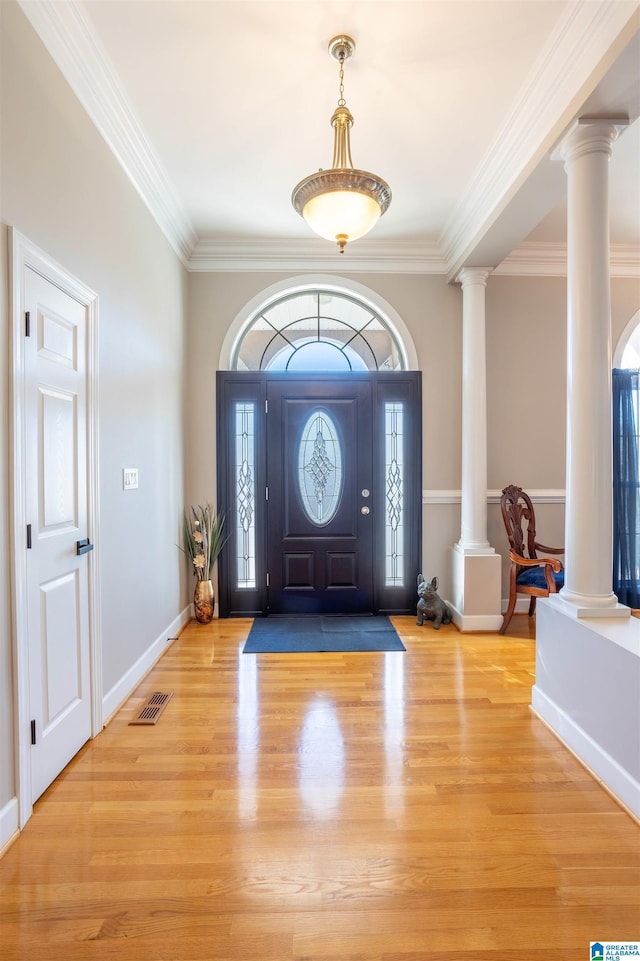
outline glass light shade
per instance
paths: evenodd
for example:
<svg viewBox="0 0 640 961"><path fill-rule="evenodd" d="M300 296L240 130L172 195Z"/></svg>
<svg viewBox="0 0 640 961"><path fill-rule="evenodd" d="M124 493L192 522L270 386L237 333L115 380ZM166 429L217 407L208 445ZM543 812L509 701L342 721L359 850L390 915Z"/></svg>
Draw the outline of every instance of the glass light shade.
<svg viewBox="0 0 640 961"><path fill-rule="evenodd" d="M328 193L323 193L309 199L302 210L302 215L314 232L329 241L337 241L339 237L344 237L346 242L361 238L373 227L380 217L381 209L376 200L370 196L351 190L335 190Z"/></svg>
<svg viewBox="0 0 640 961"><path fill-rule="evenodd" d="M352 168L333 168L327 171L322 170L306 178L297 185L292 194L293 206L319 236L337 242L341 253L347 243L365 235L385 212L391 202L391 192L387 183L373 174Z"/></svg>

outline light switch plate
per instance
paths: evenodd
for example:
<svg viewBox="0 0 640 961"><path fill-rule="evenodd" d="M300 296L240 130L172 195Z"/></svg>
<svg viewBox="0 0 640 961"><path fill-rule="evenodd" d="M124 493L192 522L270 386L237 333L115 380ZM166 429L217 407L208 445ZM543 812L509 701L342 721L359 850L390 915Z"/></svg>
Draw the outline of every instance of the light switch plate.
<svg viewBox="0 0 640 961"><path fill-rule="evenodd" d="M123 489L125 490L138 489L138 468L123 468L122 474L123 476Z"/></svg>

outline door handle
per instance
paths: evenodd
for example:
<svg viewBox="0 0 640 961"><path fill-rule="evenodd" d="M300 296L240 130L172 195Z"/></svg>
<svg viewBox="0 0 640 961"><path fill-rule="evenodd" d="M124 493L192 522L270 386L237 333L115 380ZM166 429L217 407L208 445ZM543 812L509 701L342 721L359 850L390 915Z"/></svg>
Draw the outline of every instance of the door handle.
<svg viewBox="0 0 640 961"><path fill-rule="evenodd" d="M360 510L362 515L368 515L370 512L369 506L363 505Z"/></svg>
<svg viewBox="0 0 640 961"><path fill-rule="evenodd" d="M77 555L82 555L91 551L94 549L94 545L90 543L89 539L85 538L77 541L76 547L76 551Z"/></svg>

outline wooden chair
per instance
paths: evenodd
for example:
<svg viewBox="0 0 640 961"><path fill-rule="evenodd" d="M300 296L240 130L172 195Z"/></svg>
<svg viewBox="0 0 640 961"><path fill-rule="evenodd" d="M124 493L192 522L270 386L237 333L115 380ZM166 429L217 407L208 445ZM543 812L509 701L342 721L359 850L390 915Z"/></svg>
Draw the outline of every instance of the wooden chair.
<svg viewBox="0 0 640 961"><path fill-rule="evenodd" d="M511 562L509 597L508 605L499 634L504 634L513 614L518 593L530 596L529 616L533 616L537 597L545 597L560 590L564 583L564 565L557 559L546 556L538 556L538 550L546 554L564 554L564 548L554 548L543 545L536 540L535 513L531 499L521 488L510 485L503 489L501 499L502 515L510 545L509 555Z"/></svg>

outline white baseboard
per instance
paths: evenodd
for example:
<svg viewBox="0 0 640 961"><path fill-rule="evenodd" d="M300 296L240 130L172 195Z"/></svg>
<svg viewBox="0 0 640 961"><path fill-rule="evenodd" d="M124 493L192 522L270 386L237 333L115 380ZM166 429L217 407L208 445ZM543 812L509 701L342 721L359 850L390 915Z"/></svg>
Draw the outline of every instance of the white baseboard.
<svg viewBox="0 0 640 961"><path fill-rule="evenodd" d="M496 632L502 625L503 620L502 615L489 614L487 615L467 615L460 613L450 602L446 602L451 609L453 622L461 632Z"/></svg>
<svg viewBox="0 0 640 961"><path fill-rule="evenodd" d="M151 645L126 673L103 697L103 716L105 726L115 713L125 702L140 682L163 654L170 642L191 618L192 614L192 604L185 608Z"/></svg>
<svg viewBox="0 0 640 961"><path fill-rule="evenodd" d="M448 600L447 602L452 611L453 621L461 631L494 631L499 630L502 625L503 616L489 615L466 617L458 612ZM514 614L528 614L530 599L529 597L521 597L516 600ZM506 611L508 604L508 598L502 598L502 612Z"/></svg>
<svg viewBox="0 0 640 961"><path fill-rule="evenodd" d="M17 797L12 797L0 810L0 857L4 850L5 846L9 844L19 832L18 803Z"/></svg>
<svg viewBox="0 0 640 961"><path fill-rule="evenodd" d="M613 758L588 734L553 701L534 684L532 691L532 709L570 751L589 771L634 817L640 819L640 783Z"/></svg>

